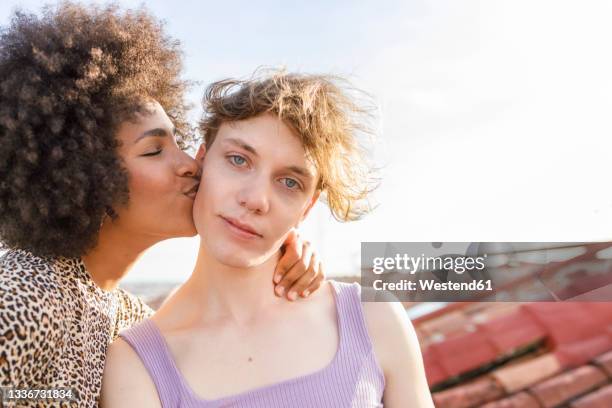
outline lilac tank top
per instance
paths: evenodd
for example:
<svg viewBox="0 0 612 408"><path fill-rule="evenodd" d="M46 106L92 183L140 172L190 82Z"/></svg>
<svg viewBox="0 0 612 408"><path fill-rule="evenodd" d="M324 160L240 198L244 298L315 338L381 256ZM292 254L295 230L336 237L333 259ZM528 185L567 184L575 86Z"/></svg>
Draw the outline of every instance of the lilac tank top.
<svg viewBox="0 0 612 408"><path fill-rule="evenodd" d="M163 408L206 408L239 407L265 408L278 407L332 407L336 408L345 407L365 408L382 407L382 398L385 382L382 370L376 360L366 325L360 300L360 287L358 283L350 284L330 281L334 289L339 335L339 347L331 363L322 369L312 373L222 398L207 401L197 396L187 383L175 364L168 347L160 331L151 320L147 320L119 334L128 342L141 359L155 385Z"/></svg>

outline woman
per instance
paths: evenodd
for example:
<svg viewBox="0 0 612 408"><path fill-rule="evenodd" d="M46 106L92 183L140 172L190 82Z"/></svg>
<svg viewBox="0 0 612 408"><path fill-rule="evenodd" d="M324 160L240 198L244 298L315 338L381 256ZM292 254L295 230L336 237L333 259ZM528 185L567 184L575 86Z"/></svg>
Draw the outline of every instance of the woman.
<svg viewBox="0 0 612 408"><path fill-rule="evenodd" d="M104 408L129 407L380 407L433 407L415 333L399 303L360 303L359 286L331 282L311 297L293 304L271 296L264 285L271 278L282 240L304 220L322 193L336 218L345 221L357 218L365 207L358 205L369 193L368 172L361 159L354 135L363 113L329 77L278 73L245 81L221 81L210 86L205 99L207 114L202 125L206 143L196 157L203 165L202 183L193 209L196 229L210 232L202 238L197 261L191 278L147 321L122 333L108 350L101 402Z"/></svg>
<svg viewBox="0 0 612 408"><path fill-rule="evenodd" d="M180 79L181 57L177 42L165 35L159 22L142 10L134 12L64 3L56 8L47 8L41 17L18 12L0 36L0 228L0 239L10 250L0 258L0 385L22 389L71 388L76 397L72 404L81 407L97 407L107 345L122 330L151 315L152 311L142 302L116 286L146 249L165 239L196 235L191 211L201 172L198 163L178 147L190 141L183 100L186 83ZM288 248L277 269L277 295L283 292L291 298L317 288L322 278L307 246L293 236L287 240ZM19 402L19 406L38 404L34 399Z"/></svg>

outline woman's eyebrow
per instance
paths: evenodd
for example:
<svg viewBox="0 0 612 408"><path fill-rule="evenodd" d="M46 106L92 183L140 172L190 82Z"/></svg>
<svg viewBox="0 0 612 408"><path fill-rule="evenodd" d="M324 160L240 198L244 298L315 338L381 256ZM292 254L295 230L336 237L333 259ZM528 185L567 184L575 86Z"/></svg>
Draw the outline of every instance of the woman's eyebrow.
<svg viewBox="0 0 612 408"><path fill-rule="evenodd" d="M163 128L158 128L150 129L142 133L134 142L135 143L136 143L142 139L148 137L164 137L172 135L175 135L177 129L173 127L170 134L169 132L168 134L168 130Z"/></svg>

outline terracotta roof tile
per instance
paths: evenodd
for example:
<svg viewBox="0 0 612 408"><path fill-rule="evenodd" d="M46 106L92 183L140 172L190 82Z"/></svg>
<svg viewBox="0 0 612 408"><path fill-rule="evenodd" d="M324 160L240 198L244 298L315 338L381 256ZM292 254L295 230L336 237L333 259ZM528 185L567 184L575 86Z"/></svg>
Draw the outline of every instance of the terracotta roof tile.
<svg viewBox="0 0 612 408"><path fill-rule="evenodd" d="M551 354L547 354L515 364L497 369L490 375L500 383L508 394L510 394L533 385L562 371L561 365L555 355Z"/></svg>
<svg viewBox="0 0 612 408"><path fill-rule="evenodd" d="M606 334L605 334L580 341L559 345L555 350L555 354L563 366L563 367L572 368L586 363L601 354L612 349L612 339Z"/></svg>
<svg viewBox="0 0 612 408"><path fill-rule="evenodd" d="M436 358L430 349L426 349L423 353L423 358L426 374L427 380L430 387L448 378L449 376L447 372L441 367Z"/></svg>
<svg viewBox="0 0 612 408"><path fill-rule="evenodd" d="M579 367L570 371L558 375L532 387L530 391L539 401L544 408L554 407L569 400L578 396L607 382L607 376L599 369L593 366L588 365Z"/></svg>
<svg viewBox="0 0 612 408"><path fill-rule="evenodd" d="M432 335L438 334L446 336L452 335L458 333L466 332L466 326L470 326L470 322L462 311L454 311L437 318L436 319L424 322L419 325L419 329L425 334Z"/></svg>
<svg viewBox="0 0 612 408"><path fill-rule="evenodd" d="M487 321L511 313L520 307L520 303L506 302L478 302L465 308L463 312L473 320L479 322Z"/></svg>
<svg viewBox="0 0 612 408"><path fill-rule="evenodd" d="M488 340L487 336L480 332L475 332L467 333L456 336L439 343L431 344L429 347L438 362L445 372L452 376L460 374L479 367L492 361L496 358L498 353Z"/></svg>
<svg viewBox="0 0 612 408"><path fill-rule="evenodd" d="M570 406L572 408L607 408L612 407L612 383L595 391L571 403Z"/></svg>
<svg viewBox="0 0 612 408"><path fill-rule="evenodd" d="M541 302L526 304L523 306L524 310L531 314L546 330L553 345L566 344L594 337L605 333L606 326L602 324L600 315L587 308L584 303L572 302Z"/></svg>
<svg viewBox="0 0 612 408"><path fill-rule="evenodd" d="M432 394L437 408L560 408L612 408L612 303L578 302L515 303L516 307L502 307L497 304L469 304L461 308L449 307L448 312L423 321L422 341L429 346L423 348L428 384L442 389L454 382L460 383ZM542 348L531 347L539 339L547 339L546 354L541 355ZM507 363L505 357L512 357Z"/></svg>
<svg viewBox="0 0 612 408"><path fill-rule="evenodd" d="M497 318L479 325L479 328L488 336L490 340L500 353L508 353L520 347L534 342L545 337L547 333L532 317L521 308L511 313Z"/></svg>
<svg viewBox="0 0 612 408"><path fill-rule="evenodd" d="M436 408L466 408L476 406L488 402L493 401L503 396L503 388L491 378L486 377L481 379L446 390L432 394Z"/></svg>
<svg viewBox="0 0 612 408"><path fill-rule="evenodd" d="M486 404L481 406L481 408L540 408L540 406L536 399L531 395L526 392L520 392L509 397L492 402Z"/></svg>
<svg viewBox="0 0 612 408"><path fill-rule="evenodd" d="M586 308L600 320L603 325L612 324L612 315L611 310L612 306L611 306L610 302L583 302Z"/></svg>

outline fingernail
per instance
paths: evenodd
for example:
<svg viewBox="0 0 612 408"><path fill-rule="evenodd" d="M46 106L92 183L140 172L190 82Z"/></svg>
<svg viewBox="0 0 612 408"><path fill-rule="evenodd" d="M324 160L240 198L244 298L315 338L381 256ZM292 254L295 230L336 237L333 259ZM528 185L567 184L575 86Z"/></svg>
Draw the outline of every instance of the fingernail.
<svg viewBox="0 0 612 408"><path fill-rule="evenodd" d="M303 297L307 297L310 293L310 292L309 290L305 290L302 294Z"/></svg>
<svg viewBox="0 0 612 408"><path fill-rule="evenodd" d="M297 297L297 293L294 291L290 291L292 292L289 292L288 296L290 300L295 300Z"/></svg>
<svg viewBox="0 0 612 408"><path fill-rule="evenodd" d="M276 291L277 295L282 296L284 292L284 288L282 286L277 286L275 289L275 293Z"/></svg>
<svg viewBox="0 0 612 408"><path fill-rule="evenodd" d="M278 275L275 275L273 279L274 283L279 283L281 279L281 275L277 274Z"/></svg>

